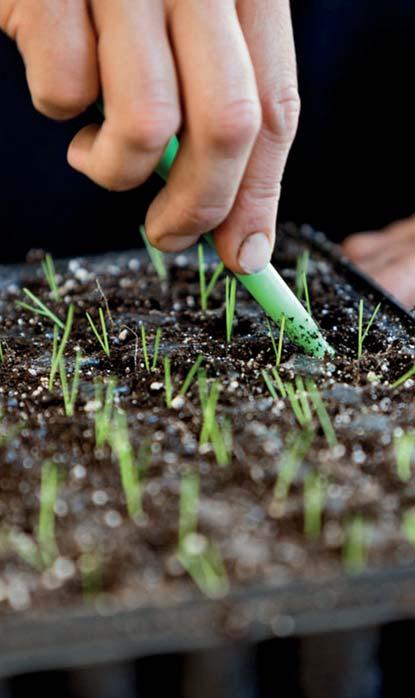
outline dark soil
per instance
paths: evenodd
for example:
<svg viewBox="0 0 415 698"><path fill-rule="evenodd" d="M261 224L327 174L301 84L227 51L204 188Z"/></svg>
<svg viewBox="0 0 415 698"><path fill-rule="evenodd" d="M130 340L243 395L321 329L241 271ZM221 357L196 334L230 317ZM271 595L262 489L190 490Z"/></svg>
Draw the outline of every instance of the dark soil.
<svg viewBox="0 0 415 698"><path fill-rule="evenodd" d="M232 588L249 584L284 585L294 579L323 580L343 573L348 524L360 513L367 533L367 564L369 568L403 566L415 560L415 552L402 531L402 516L415 502L415 477L404 484L397 475L393 432L413 426L415 409L413 380L393 391L389 385L414 363L414 341L382 308L365 342L363 357L357 361L358 295L319 253L310 255L309 284L313 314L336 351L336 357L322 362L307 358L286 341L280 371L284 381L311 374L318 383L337 435L338 444L330 448L315 418L315 437L284 502L276 502L273 494L284 452L299 429L288 401L271 399L260 372L273 367L275 358L262 313L239 286L233 343L225 342L224 275L210 299L208 313L199 311L198 272L194 257L172 257L170 265L170 283L161 285L146 256L138 252L124 264L110 262L98 274L114 323L110 329L111 357L104 356L85 319L86 310L97 319L97 308L105 305L96 284L97 273L91 261L83 260L62 265L62 302L53 302L39 265L28 265L18 283L4 283L0 294L0 334L5 357L0 372L0 610L7 612L80 603L85 595L85 575L79 571L86 559L95 560L95 570L88 576L89 591L97 594L97 603L113 597L125 608L148 603L171 603L201 594L177 559L179 497L182 474L192 468L200 473L199 533L218 547ZM97 451L94 432L94 380L117 378L116 405L127 413L134 452L151 452L141 476L143 515L133 522L127 514L118 466L108 445ZM197 380L183 400L175 400L173 409L166 409L162 357L170 356L175 395L192 363L202 353L208 377L222 382L217 415L231 419L233 441L231 465L220 467L210 446L198 447L202 420ZM70 372L76 346L81 348L83 357L80 388L74 418L65 417L59 378L48 392L53 329L50 321L15 306L23 298L19 285L28 287L64 320L68 303L75 303L75 324L64 356ZM10 534L24 533L26 543L37 545L41 467L45 461L54 461L60 470L60 487L55 507L58 556L50 568L36 568L10 547ZM304 536L304 477L317 469L328 482L321 534L316 540ZM281 236L276 263L290 284L294 287L296 259L303 246L300 238ZM146 372L140 343L135 345L141 322L146 328L150 356L157 327L163 328L157 370ZM366 297L365 307L369 315L375 305Z"/></svg>

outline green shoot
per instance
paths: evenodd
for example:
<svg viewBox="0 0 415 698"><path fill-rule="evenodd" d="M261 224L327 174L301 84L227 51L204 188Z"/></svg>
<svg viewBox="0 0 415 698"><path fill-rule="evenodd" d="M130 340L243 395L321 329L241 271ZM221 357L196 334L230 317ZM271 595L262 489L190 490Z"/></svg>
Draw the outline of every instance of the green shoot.
<svg viewBox="0 0 415 698"><path fill-rule="evenodd" d="M116 457L119 465L122 485L126 501L127 509L130 518L135 519L142 513L141 495L141 486L139 472L135 459L133 448L130 440L128 426L127 416L122 411L117 411L113 420L111 442L113 455Z"/></svg>
<svg viewBox="0 0 415 698"><path fill-rule="evenodd" d="M206 269L203 244L199 242L198 247L199 275L200 297L201 310L206 313L208 306L208 300L215 287L220 276L224 269L224 264L221 262L217 265L215 270L208 285L206 283Z"/></svg>
<svg viewBox="0 0 415 698"><path fill-rule="evenodd" d="M63 332L62 339L58 348L58 325L54 325L53 339L52 358L49 379L49 391L52 391L54 380L64 353L72 328L74 312L74 306L71 304L68 309L67 316Z"/></svg>
<svg viewBox="0 0 415 698"><path fill-rule="evenodd" d="M273 399L275 400L279 399L275 389L270 377L266 370L262 370L262 375L266 386Z"/></svg>
<svg viewBox="0 0 415 698"><path fill-rule="evenodd" d="M39 555L38 548L34 540L28 535L16 529L11 529L4 531L0 531L0 548L9 550L15 554L32 567L39 570Z"/></svg>
<svg viewBox="0 0 415 698"><path fill-rule="evenodd" d="M415 453L415 430L410 430L406 431L400 430L394 436L394 447L398 476L401 481L405 482L409 481L411 474L411 468Z"/></svg>
<svg viewBox="0 0 415 698"><path fill-rule="evenodd" d="M140 232L147 250L147 252L158 276L161 282L166 281L168 277L167 269L164 261L164 257L163 253L151 245L148 239L146 234L144 225L140 225Z"/></svg>
<svg viewBox="0 0 415 698"><path fill-rule="evenodd" d="M350 574L356 574L360 572L365 568L367 559L367 551L369 540L369 530L367 524L360 515L356 515L348 524L346 528L346 537L343 550L343 562L346 569Z"/></svg>
<svg viewBox="0 0 415 698"><path fill-rule="evenodd" d="M278 348L273 335L272 328L271 324L267 316L266 321L270 337L276 360L276 368L278 369L280 365L281 361L282 354L285 325L286 320L285 315L282 315L281 319L279 337L278 344Z"/></svg>
<svg viewBox="0 0 415 698"><path fill-rule="evenodd" d="M275 382L280 393L282 398L286 400L287 394L286 389L284 384L277 369L274 367L272 370L272 372Z"/></svg>
<svg viewBox="0 0 415 698"><path fill-rule="evenodd" d="M82 589L84 597L87 599L93 598L99 594L103 588L102 573L102 562L99 555L94 552L88 552L81 555L78 564L81 577Z"/></svg>
<svg viewBox="0 0 415 698"><path fill-rule="evenodd" d="M5 354L3 344L0 340L0 364L3 364L4 362Z"/></svg>
<svg viewBox="0 0 415 698"><path fill-rule="evenodd" d="M95 440L96 448L100 449L107 443L111 443L111 425L114 405L116 381L111 377L106 388L105 398L104 400L103 386L100 381L95 381L95 401L99 408L95 413Z"/></svg>
<svg viewBox="0 0 415 698"><path fill-rule="evenodd" d="M226 321L226 338L228 343L230 343L232 339L233 328L233 324L236 306L236 279L234 276L231 281L227 275L225 283L225 299Z"/></svg>
<svg viewBox="0 0 415 698"><path fill-rule="evenodd" d="M304 532L307 538L315 539L320 536L322 523L322 514L327 494L326 483L319 473L311 473L306 476L304 483Z"/></svg>
<svg viewBox="0 0 415 698"><path fill-rule="evenodd" d="M99 344L108 358L110 355L110 350L109 341L106 324L103 308L99 307L99 316L101 327L101 334L99 331L91 317L89 313L86 313L87 318L91 328Z"/></svg>
<svg viewBox="0 0 415 698"><path fill-rule="evenodd" d="M411 379L415 374L415 365L410 369L393 383L390 387L392 388L390 389L395 389L399 387L404 384L407 380Z"/></svg>
<svg viewBox="0 0 415 698"><path fill-rule="evenodd" d="M362 298L359 303L358 328L358 359L360 359L362 355L363 351L363 344L381 307L381 303L378 304L372 314L365 329L363 325L364 302Z"/></svg>
<svg viewBox="0 0 415 698"><path fill-rule="evenodd" d="M148 372L150 371L150 363L147 349L146 332L144 325L142 323L141 328L141 339L143 355L145 367Z"/></svg>
<svg viewBox="0 0 415 698"><path fill-rule="evenodd" d="M45 462L42 466L41 476L40 499L40 506L37 536L41 559L44 566L49 567L52 563L57 554L57 548L55 538L55 514L54 510L58 492L59 480L58 468L53 462Z"/></svg>
<svg viewBox="0 0 415 698"><path fill-rule="evenodd" d="M64 325L62 321L34 294L27 288L23 288L23 292L26 296L34 304L32 305L18 300L15 304L22 308L40 316L48 318L54 325L56 324L60 329L64 330Z"/></svg>
<svg viewBox="0 0 415 698"><path fill-rule="evenodd" d="M81 354L80 349L76 353L72 384L71 388L69 390L64 357L62 357L59 363L60 376L64 403L65 413L67 417L73 417L78 393L80 376Z"/></svg>
<svg viewBox="0 0 415 698"><path fill-rule="evenodd" d="M287 382L285 385L287 396L294 414L299 424L303 429L310 425L311 420L310 418L311 414L309 410L304 411L302 402L304 401L304 397L302 395L302 400L301 402L292 384Z"/></svg>
<svg viewBox="0 0 415 698"><path fill-rule="evenodd" d="M309 263L309 259L310 255L309 250L305 249L297 258L296 273L296 295L299 300L303 299L305 289L304 284L304 280L307 276Z"/></svg>
<svg viewBox="0 0 415 698"><path fill-rule="evenodd" d="M164 357L163 362L164 367L164 371L165 381L164 379L165 387L165 400L167 408L172 408L173 392L171 377L171 362L169 357Z"/></svg>
<svg viewBox="0 0 415 698"><path fill-rule="evenodd" d="M55 268L52 256L50 254L46 254L44 259L41 263L42 269L46 280L49 286L53 300L57 302L59 301L61 296L57 281Z"/></svg>
<svg viewBox="0 0 415 698"><path fill-rule="evenodd" d="M181 396L185 395L189 389L192 383L195 376L205 358L200 354L193 365L188 372L186 376L182 386L178 394Z"/></svg>
<svg viewBox="0 0 415 698"><path fill-rule="evenodd" d="M331 420L320 393L314 380L307 377L306 382L308 392L322 429L329 447L334 447L337 443L337 439Z"/></svg>
<svg viewBox="0 0 415 698"><path fill-rule="evenodd" d="M203 416L203 420L199 442L201 446L210 442L213 448L218 465L223 466L228 466L231 454L228 448L230 443L232 449L232 439L229 439L230 430L228 423L223 430L218 422L216 414L217 404L221 387L217 381L213 382L209 392L206 382L206 378L203 374L199 374L199 393Z"/></svg>
<svg viewBox="0 0 415 698"><path fill-rule="evenodd" d="M219 552L215 545L207 540L205 536L197 533L197 528L200 484L198 474L189 472L182 476L180 494L178 549L177 556L181 564L202 592L212 598L221 597L226 594L229 588L229 584L224 565Z"/></svg>
<svg viewBox="0 0 415 698"><path fill-rule="evenodd" d="M314 439L314 433L310 430L300 432L294 437L289 438L288 448L283 452L277 480L274 489L274 498L280 500L285 500L287 497L292 484Z"/></svg>
<svg viewBox="0 0 415 698"><path fill-rule="evenodd" d="M415 546L415 508L412 508L404 512L402 519L402 528L405 535L408 540L411 544L411 545Z"/></svg>
<svg viewBox="0 0 415 698"><path fill-rule="evenodd" d="M305 389L303 378L297 374L295 381L296 388L297 394L299 398L303 413L305 422L307 424L311 423L312 419L312 415L308 399L307 393Z"/></svg>
<svg viewBox="0 0 415 698"><path fill-rule="evenodd" d="M156 368L158 359L160 343L162 331L160 327L158 329L157 327L155 338L153 352L153 359L151 367L151 368L153 372Z"/></svg>

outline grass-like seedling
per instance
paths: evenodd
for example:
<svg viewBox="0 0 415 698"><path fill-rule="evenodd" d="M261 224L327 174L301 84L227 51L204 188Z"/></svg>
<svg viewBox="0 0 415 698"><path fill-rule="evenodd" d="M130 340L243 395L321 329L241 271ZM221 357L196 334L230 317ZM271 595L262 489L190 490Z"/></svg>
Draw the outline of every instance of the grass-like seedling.
<svg viewBox="0 0 415 698"><path fill-rule="evenodd" d="M52 358L49 379L49 383L48 387L50 392L52 390L55 377L59 369L59 366L64 354L65 349L71 332L73 322L74 310L74 306L71 304L68 309L65 325L64 325L62 338L60 343L58 346L58 336L59 330L58 325L54 324L53 339Z"/></svg>
<svg viewBox="0 0 415 698"><path fill-rule="evenodd" d="M101 329L101 333L98 329L89 313L86 313L87 318L90 326L99 344L108 358L110 355L110 350L108 334L106 324L105 317L103 309L100 306L98 310Z"/></svg>
<svg viewBox="0 0 415 698"><path fill-rule="evenodd" d="M147 250L149 256L152 263L161 282L166 281L168 277L168 272L164 260L164 256L162 252L152 246L149 241L146 234L144 225L140 225L140 232Z"/></svg>
<svg viewBox="0 0 415 698"><path fill-rule="evenodd" d="M305 430L289 436L287 446L282 455L278 476L274 488L274 498L280 500L286 500L292 483L293 482L314 439L314 432L310 430Z"/></svg>
<svg viewBox="0 0 415 698"><path fill-rule="evenodd" d="M80 376L81 359L82 359L80 350L76 351L74 368L71 388L69 388L64 357L62 357L59 363L59 367L62 391L64 403L65 413L67 417L73 417L78 393Z"/></svg>
<svg viewBox="0 0 415 698"><path fill-rule="evenodd" d="M161 328L157 328L155 337L152 362L150 365L150 357L148 351L147 344L147 340L145 327L142 323L141 328L141 341L144 363L146 369L149 373L151 369L154 371L157 365L160 344L161 336Z"/></svg>
<svg viewBox="0 0 415 698"><path fill-rule="evenodd" d="M412 465L415 454L415 431L411 429L406 431L401 430L394 435L394 449L398 476L401 481L408 482L411 476Z"/></svg>
<svg viewBox="0 0 415 698"><path fill-rule="evenodd" d="M395 389L399 387L404 384L407 380L411 379L415 374L415 365L411 368L404 374L393 383L390 385L391 389Z"/></svg>
<svg viewBox="0 0 415 698"><path fill-rule="evenodd" d="M49 286L53 300L57 302L59 301L61 296L56 276L56 272L54 262L52 257L50 254L46 254L44 259L41 263L42 269L46 280Z"/></svg>
<svg viewBox="0 0 415 698"><path fill-rule="evenodd" d="M164 372L165 399L166 405L169 410L172 406L173 396L173 389L171 377L171 362L170 358L166 356L163 360Z"/></svg>
<svg viewBox="0 0 415 698"><path fill-rule="evenodd" d="M48 567L51 565L57 554L57 549L55 537L55 506L58 492L59 482L59 476L58 469L55 463L47 461L42 466L41 475L40 498L40 507L38 523L37 537L40 556L43 566Z"/></svg>
<svg viewBox="0 0 415 698"><path fill-rule="evenodd" d="M346 536L343 551L343 562L346 569L350 574L357 574L365 569L367 558L367 552L369 541L369 529L367 524L360 515L356 515L346 526Z"/></svg>
<svg viewBox="0 0 415 698"><path fill-rule="evenodd" d="M160 344L162 331L160 327L158 329L157 327L155 338L153 350L153 358L151 366L151 370L154 371L156 368L158 360Z"/></svg>
<svg viewBox="0 0 415 698"><path fill-rule="evenodd" d="M130 518L135 519L142 513L140 474L129 435L127 415L120 411L116 411L112 425L111 445L113 454L116 458L120 469L121 481L126 501L127 509Z"/></svg>
<svg viewBox="0 0 415 698"><path fill-rule="evenodd" d="M80 557L78 564L81 577L81 581L83 594L86 600L93 598L99 594L103 590L102 569L102 562L100 556L95 552L86 552Z"/></svg>
<svg viewBox="0 0 415 698"><path fill-rule="evenodd" d="M303 428L308 428L312 422L312 417L307 398L304 388L298 392L291 383L287 382L285 385L286 394L298 423Z"/></svg>
<svg viewBox="0 0 415 698"><path fill-rule="evenodd" d="M231 454L228 449L229 443L232 444L232 438L229 439L231 428L228 422L223 430L218 420L216 414L217 405L221 387L217 381L214 381L209 389L207 385L206 375L200 371L198 382L200 400L202 409L203 419L199 440L201 446L210 443L212 445L218 465L223 466L227 466L230 461Z"/></svg>
<svg viewBox="0 0 415 698"><path fill-rule="evenodd" d="M297 259L296 270L296 295L299 300L303 299L305 290L304 281L307 277L309 262L310 255L309 250L305 249L302 253L298 255Z"/></svg>
<svg viewBox="0 0 415 698"><path fill-rule="evenodd" d="M199 355L195 362L189 370L181 387L179 393L180 396L184 396L188 391L196 375L199 370L204 359L203 355Z"/></svg>
<svg viewBox="0 0 415 698"><path fill-rule="evenodd" d="M402 519L402 529L407 539L411 544L411 545L415 546L415 508L411 508L404 512Z"/></svg>
<svg viewBox="0 0 415 698"><path fill-rule="evenodd" d="M336 434L326 407L324 403L321 395L314 380L307 377L306 382L307 389L315 411L319 420L323 432L329 447L334 447L337 443L337 439Z"/></svg>
<svg viewBox="0 0 415 698"><path fill-rule="evenodd" d="M199 277L200 297L200 303L202 311L205 312L208 308L208 300L216 285L220 276L224 270L224 263L219 262L208 284L206 282L206 268L203 244L199 242L198 247Z"/></svg>
<svg viewBox="0 0 415 698"><path fill-rule="evenodd" d="M232 281L227 275L225 283L225 301L226 323L226 339L229 344L232 340L233 324L236 306L236 280L233 276Z"/></svg>
<svg viewBox="0 0 415 698"><path fill-rule="evenodd" d="M38 547L35 542L30 536L19 530L15 529L4 530L0 531L0 551L10 551L22 559L26 563L38 571L40 566Z"/></svg>
<svg viewBox="0 0 415 698"><path fill-rule="evenodd" d="M271 324L268 318L266 318L266 321L269 333L275 356L277 369L280 367L282 354L284 334L285 330L285 326L286 320L285 315L282 315L281 319L278 346L277 345L274 338Z"/></svg>
<svg viewBox="0 0 415 698"><path fill-rule="evenodd" d="M286 400L287 393L285 385L280 376L275 366L272 371L273 378L282 398ZM262 375L265 383L273 399L278 399L277 393L270 377L266 370L262 370Z"/></svg>
<svg viewBox="0 0 415 698"><path fill-rule="evenodd" d="M142 323L141 328L141 339L142 349L145 367L148 372L150 371L150 362L148 354L147 345L146 332L145 327Z"/></svg>
<svg viewBox="0 0 415 698"><path fill-rule="evenodd" d="M106 387L105 396L102 382L98 381L95 382L95 403L100 406L95 413L95 444L97 449L101 448L107 443L111 443L111 427L113 415L116 382L114 378L110 378Z"/></svg>
<svg viewBox="0 0 415 698"><path fill-rule="evenodd" d="M364 313L364 301L362 298L359 303L358 324L358 359L360 359L362 355L363 351L363 345L381 307L381 303L378 304L372 314L365 328L364 325L363 317Z"/></svg>
<svg viewBox="0 0 415 698"><path fill-rule="evenodd" d="M307 538L315 539L320 536L322 524L322 515L327 494L327 488L325 479L318 473L314 472L307 475L304 482L304 532Z"/></svg>
<svg viewBox="0 0 415 698"><path fill-rule="evenodd" d="M23 288L23 292L27 298L31 301L33 305L20 301L16 301L16 305L35 314L40 316L45 317L50 320L53 324L58 326L62 331L64 328L64 324L61 319L54 314L40 299L27 288Z"/></svg>
<svg viewBox="0 0 415 698"><path fill-rule="evenodd" d="M200 486L198 473L190 472L183 474L181 481L180 495L178 546L177 556L181 564L201 591L208 596L214 598L221 597L226 594L229 588L229 584L225 568L219 552L215 545L197 531Z"/></svg>

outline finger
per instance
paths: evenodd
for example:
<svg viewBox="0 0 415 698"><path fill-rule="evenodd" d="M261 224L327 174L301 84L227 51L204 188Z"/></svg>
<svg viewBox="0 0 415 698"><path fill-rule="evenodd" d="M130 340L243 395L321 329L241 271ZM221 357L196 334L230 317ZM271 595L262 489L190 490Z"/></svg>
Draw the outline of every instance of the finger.
<svg viewBox="0 0 415 698"><path fill-rule="evenodd" d="M225 219L232 207L260 126L260 110L253 68L235 9L234 0L213 0L209 3L183 0L175 4L169 18L171 33L180 73L186 120L180 151L166 186L149 209L146 226L151 242L165 251L178 251L190 245L203 233L217 226Z"/></svg>
<svg viewBox="0 0 415 698"><path fill-rule="evenodd" d="M264 0L260 3L254 3L250 0L242 0L238 5L240 19L255 69L263 118L262 127L231 213L215 234L216 247L226 266L241 273L252 273L260 271L269 261L274 246L277 211L283 173L290 148L296 132L300 107L297 87L295 54L288 0Z"/></svg>
<svg viewBox="0 0 415 698"><path fill-rule="evenodd" d="M117 0L93 0L92 5L99 41L99 57L106 116L102 127L87 127L74 138L68 153L68 160L73 167L108 189L119 190L131 189L145 181L155 168L168 141L180 126L180 113L177 83L173 59L168 39L162 0Z"/></svg>
<svg viewBox="0 0 415 698"><path fill-rule="evenodd" d="M72 117L84 111L97 97L99 85L96 55L96 41L84 0L57 3L56 0L22 0L15 4L13 13L10 2L9 12L1 17L2 25L11 37L16 40L25 64L28 83L35 109L54 119L64 119Z"/></svg>
<svg viewBox="0 0 415 698"><path fill-rule="evenodd" d="M391 247L394 247L409 238L415 239L415 216L396 222L377 232L368 232L355 234L348 237L342 242L342 248L345 254L352 260L358 260L366 258L373 258L382 250L386 250Z"/></svg>

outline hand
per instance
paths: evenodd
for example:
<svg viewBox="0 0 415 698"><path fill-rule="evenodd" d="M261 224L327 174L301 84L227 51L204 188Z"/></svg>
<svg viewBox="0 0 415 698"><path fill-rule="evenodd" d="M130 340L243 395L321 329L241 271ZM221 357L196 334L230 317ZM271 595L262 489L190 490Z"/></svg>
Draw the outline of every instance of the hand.
<svg viewBox="0 0 415 698"><path fill-rule="evenodd" d="M415 215L407 219L392 224L380 232L356 234L348 237L343 243L343 250L348 257L389 292L404 304L411 308L415 305Z"/></svg>
<svg viewBox="0 0 415 698"><path fill-rule="evenodd" d="M81 130L70 145L68 159L72 166L109 190L127 190L144 182L154 170L170 137L181 129L181 149L167 185L149 208L146 225L150 241L164 251L179 251L194 243L202 233L214 228L217 248L225 264L234 271L249 273L259 271L269 260L273 246L280 185L287 157L296 130L299 111L289 0L116 0L0 0L0 27L16 40L25 62L28 82L34 105L41 113L56 119L70 118L80 113L103 92L107 118L102 126L93 125Z"/></svg>

